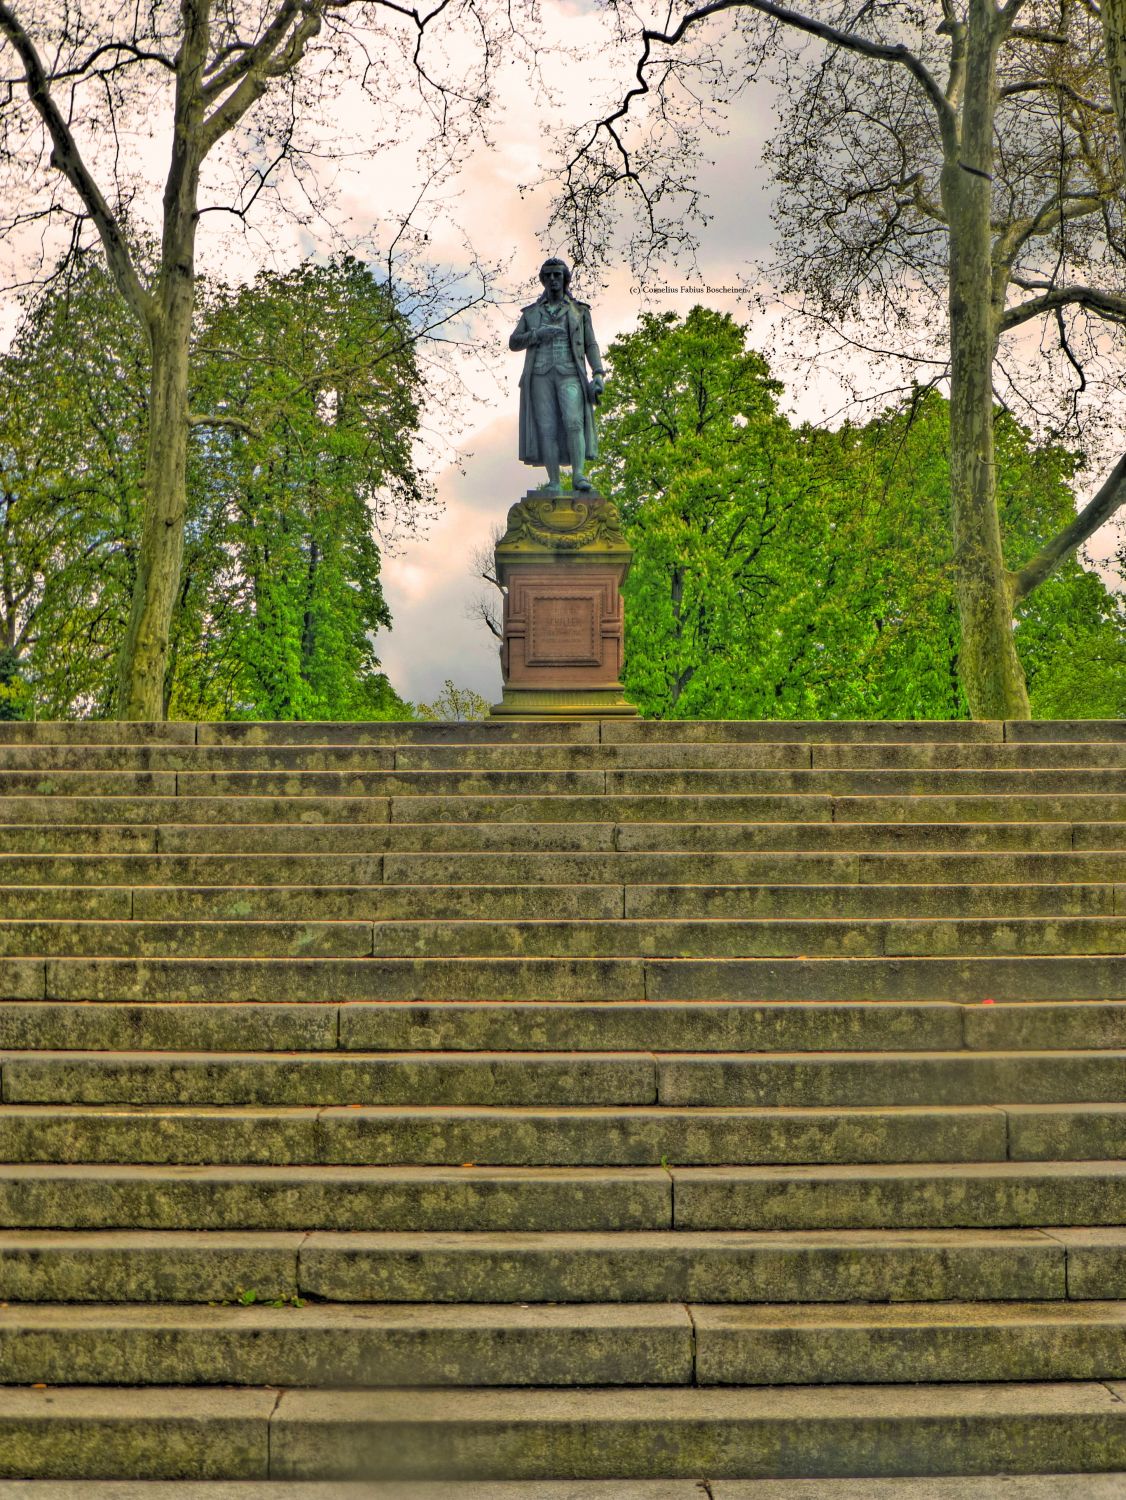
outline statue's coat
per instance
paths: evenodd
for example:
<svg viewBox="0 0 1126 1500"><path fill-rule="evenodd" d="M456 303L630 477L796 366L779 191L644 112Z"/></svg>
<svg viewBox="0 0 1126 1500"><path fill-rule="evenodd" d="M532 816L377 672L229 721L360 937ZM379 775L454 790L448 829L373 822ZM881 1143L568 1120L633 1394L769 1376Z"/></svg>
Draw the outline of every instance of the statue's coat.
<svg viewBox="0 0 1126 1500"><path fill-rule="evenodd" d="M543 466L530 394L536 346L530 341L544 319L542 311L546 296L523 309L520 321L510 338L510 349L525 350L525 361L520 381L519 434L519 459L527 465ZM601 373L602 367L600 352L593 333L590 305L568 296L565 300L567 333L577 369L584 386L584 420L587 460L597 456L598 448L586 370L588 361L592 372Z"/></svg>

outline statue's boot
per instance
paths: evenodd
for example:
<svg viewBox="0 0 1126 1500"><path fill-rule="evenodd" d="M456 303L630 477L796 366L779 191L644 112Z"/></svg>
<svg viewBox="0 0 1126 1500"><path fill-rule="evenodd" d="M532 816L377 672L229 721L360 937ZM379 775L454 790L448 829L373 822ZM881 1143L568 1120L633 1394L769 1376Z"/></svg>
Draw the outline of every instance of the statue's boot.
<svg viewBox="0 0 1126 1500"><path fill-rule="evenodd" d="M593 484L584 473L586 456L585 433L582 427L569 430L569 443L572 462L572 481L574 490L580 492L589 492L593 490Z"/></svg>
<svg viewBox="0 0 1126 1500"><path fill-rule="evenodd" d="M558 495L562 493L562 487L560 477L560 464L554 442L550 439L545 441L541 434L541 443L543 463L548 475L548 484L543 488L543 492L550 495Z"/></svg>

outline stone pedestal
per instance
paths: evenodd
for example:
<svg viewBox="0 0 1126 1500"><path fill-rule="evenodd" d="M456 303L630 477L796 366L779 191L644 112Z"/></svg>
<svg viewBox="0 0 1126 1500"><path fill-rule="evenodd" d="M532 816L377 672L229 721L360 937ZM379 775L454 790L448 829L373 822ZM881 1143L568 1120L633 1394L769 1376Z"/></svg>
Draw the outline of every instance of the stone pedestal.
<svg viewBox="0 0 1126 1500"><path fill-rule="evenodd" d="M632 554L622 535L615 506L601 497L590 493L548 497L533 491L509 511L507 532L496 547L496 577L505 590L501 660L504 689L501 703L493 707L491 716L528 719L636 717L636 709L625 699L620 679L623 660L623 614L620 586L628 571Z"/></svg>

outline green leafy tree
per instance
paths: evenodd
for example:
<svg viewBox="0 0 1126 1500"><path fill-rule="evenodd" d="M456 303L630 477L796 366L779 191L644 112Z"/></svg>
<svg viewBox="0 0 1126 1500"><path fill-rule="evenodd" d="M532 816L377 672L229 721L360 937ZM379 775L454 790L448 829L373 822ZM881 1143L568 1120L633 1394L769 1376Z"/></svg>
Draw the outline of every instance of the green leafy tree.
<svg viewBox="0 0 1126 1500"><path fill-rule="evenodd" d="M917 390L906 402L862 426L792 431L776 410L777 389L760 357L747 351L745 329L722 315L695 307L684 320L649 317L612 347L601 435L604 483L620 502L636 560L627 585L626 688L646 714L663 717L943 719L966 717L953 551L949 532L950 460L948 403L933 391ZM1036 711L1058 716L1098 715L1122 700L1123 608L1098 577L1069 559L1023 604L1015 633ZM997 491L1009 544L1020 557L1031 539L1065 523L1074 512L1073 457L1059 448L1037 447L1011 415L996 414Z"/></svg>
<svg viewBox="0 0 1126 1500"><path fill-rule="evenodd" d="M618 500L636 555L626 587L626 689L648 714L678 718L741 716L746 708L746 662L769 627L766 616L777 589L777 570L794 546L793 516L798 500L795 436L776 410L777 386L760 355L745 349L745 331L728 316L697 306L681 321L673 314L643 316L636 332L617 340L607 351L613 374L603 399L600 423L599 485Z"/></svg>
<svg viewBox="0 0 1126 1500"><path fill-rule="evenodd" d="M142 338L124 315L109 276L93 257L87 257L74 277L28 307L9 351L0 357L0 645L12 653L22 676L33 685L39 712L50 717L111 711L116 657L132 596L144 455L144 409L148 361Z"/></svg>
<svg viewBox="0 0 1126 1500"><path fill-rule="evenodd" d="M178 717L367 718L409 714L380 669L373 638L390 622L380 583L381 542L420 524L430 496L413 463L421 386L409 329L388 292L359 262L344 259L264 277L241 291L213 288L197 333L194 367L215 417L188 470L186 545L167 661L164 704ZM91 257L79 275L30 307L12 349L0 361L0 646L11 652L42 716L113 713L117 680L115 663L133 592L143 479L147 355L105 273Z"/></svg>
<svg viewBox="0 0 1126 1500"><path fill-rule="evenodd" d="M305 264L288 273L264 273L250 286L211 298L199 336L197 362L205 387L199 399L224 417L190 471L191 496L178 623L170 654L169 711L178 718L216 715L293 719L388 717L408 714L380 669L373 637L391 623L380 584L380 539L417 528L432 497L414 462L422 384L410 331L387 288L356 260L344 256L322 267Z"/></svg>
<svg viewBox="0 0 1126 1500"><path fill-rule="evenodd" d="M471 689L459 687L450 679L446 679L442 690L431 704L419 703L415 710L415 717L424 721L457 722L483 720L489 716L490 706L488 699Z"/></svg>

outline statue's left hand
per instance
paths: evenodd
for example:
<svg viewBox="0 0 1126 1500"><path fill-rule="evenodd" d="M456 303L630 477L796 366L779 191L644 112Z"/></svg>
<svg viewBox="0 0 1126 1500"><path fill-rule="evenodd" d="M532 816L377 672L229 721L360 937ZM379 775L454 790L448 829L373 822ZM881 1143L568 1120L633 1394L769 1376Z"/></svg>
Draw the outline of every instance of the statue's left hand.
<svg viewBox="0 0 1126 1500"><path fill-rule="evenodd" d="M589 383L588 390L590 399L593 404L598 404L600 398L604 390L604 383L601 376L595 375Z"/></svg>

